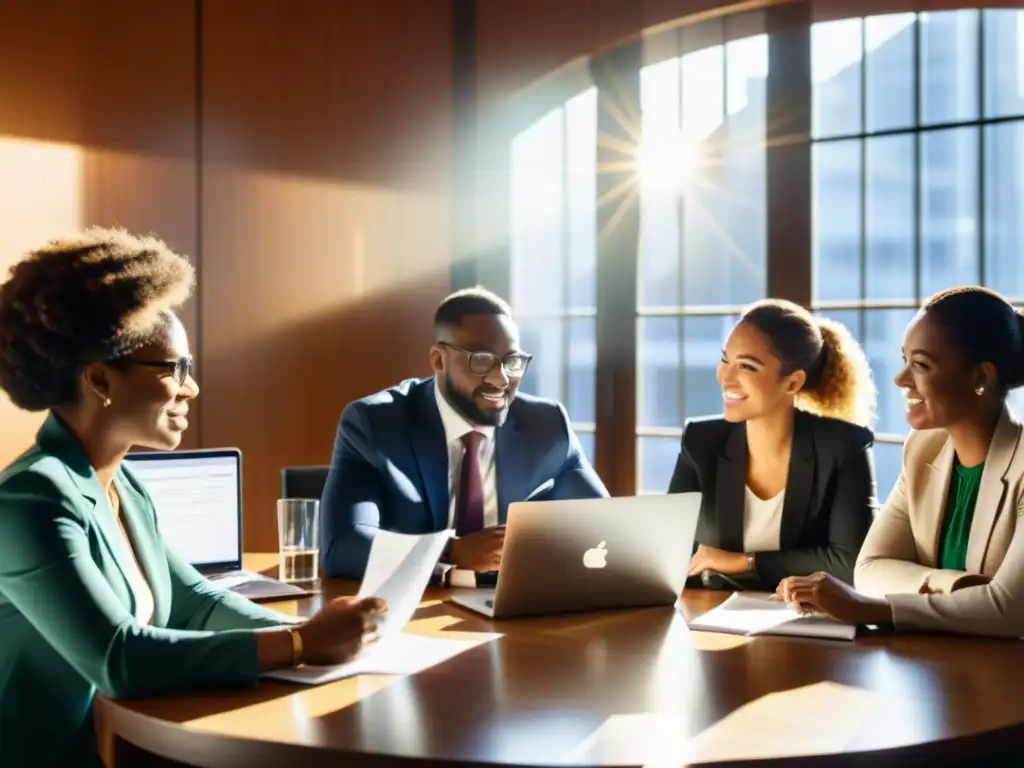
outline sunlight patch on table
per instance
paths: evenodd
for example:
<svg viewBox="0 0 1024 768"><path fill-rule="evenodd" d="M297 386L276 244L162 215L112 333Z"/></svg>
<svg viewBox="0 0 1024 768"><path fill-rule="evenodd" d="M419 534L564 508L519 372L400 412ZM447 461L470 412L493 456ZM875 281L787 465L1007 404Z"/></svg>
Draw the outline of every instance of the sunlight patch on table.
<svg viewBox="0 0 1024 768"><path fill-rule="evenodd" d="M769 694L740 707L692 738L687 745L686 755L689 761L763 758L844 752L854 736L884 705L883 697L876 692L828 681L824 681L798 688ZM843 713L842 718L836 718L837 711Z"/></svg>
<svg viewBox="0 0 1024 768"><path fill-rule="evenodd" d="M295 693L244 707L195 719L184 723L189 729L248 738L256 733L262 740L284 742L302 742L310 722L321 716L349 707L391 685L399 676L367 675L308 688Z"/></svg>
<svg viewBox="0 0 1024 768"><path fill-rule="evenodd" d="M727 651L741 647L753 641L753 637L731 634L699 631L690 632L690 641L694 649L698 651L714 652Z"/></svg>
<svg viewBox="0 0 1024 768"><path fill-rule="evenodd" d="M823 682L792 690L768 694L737 709L691 738L686 733L692 714L681 711L612 715L566 757L569 763L594 763L642 762L651 768L697 762L754 759L842 752L868 720L877 714L883 703L881 695L866 690L830 682ZM643 753L637 754L638 745L643 745ZM841 720L835 717L836 712L843 712Z"/></svg>
<svg viewBox="0 0 1024 768"><path fill-rule="evenodd" d="M448 640L455 640L468 642L477 645L504 637L503 633L467 630L454 630L449 628L466 623L462 617L451 615L437 615L423 618L415 618L406 625L403 631L413 634L431 637L442 637ZM424 603L422 607L429 604Z"/></svg>

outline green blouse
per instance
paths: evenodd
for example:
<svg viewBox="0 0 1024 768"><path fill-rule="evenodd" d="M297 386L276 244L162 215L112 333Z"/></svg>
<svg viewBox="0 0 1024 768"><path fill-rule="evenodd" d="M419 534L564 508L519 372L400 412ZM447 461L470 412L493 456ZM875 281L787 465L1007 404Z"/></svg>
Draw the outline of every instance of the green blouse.
<svg viewBox="0 0 1024 768"><path fill-rule="evenodd" d="M941 537L938 566L943 569L966 570L966 559L970 530L985 462L972 467L965 467L955 460L953 476L948 493L945 518Z"/></svg>

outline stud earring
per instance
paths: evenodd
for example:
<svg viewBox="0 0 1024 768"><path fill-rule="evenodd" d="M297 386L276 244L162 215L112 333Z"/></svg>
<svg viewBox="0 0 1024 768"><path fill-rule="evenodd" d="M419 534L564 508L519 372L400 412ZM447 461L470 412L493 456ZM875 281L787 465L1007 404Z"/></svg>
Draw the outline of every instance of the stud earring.
<svg viewBox="0 0 1024 768"><path fill-rule="evenodd" d="M985 388L982 386L978 386L974 391L977 396L981 396L984 394Z"/></svg>
<svg viewBox="0 0 1024 768"><path fill-rule="evenodd" d="M109 397L104 399L103 403L103 407L106 408L110 406L111 404L111 400Z"/></svg>

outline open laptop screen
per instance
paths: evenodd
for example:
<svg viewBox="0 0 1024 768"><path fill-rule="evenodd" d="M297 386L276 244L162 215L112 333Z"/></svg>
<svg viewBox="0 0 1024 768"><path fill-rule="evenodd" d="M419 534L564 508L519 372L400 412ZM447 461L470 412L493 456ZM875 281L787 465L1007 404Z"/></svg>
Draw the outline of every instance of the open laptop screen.
<svg viewBox="0 0 1024 768"><path fill-rule="evenodd" d="M206 572L239 568L241 564L241 454L235 449L131 453L125 457L130 463L130 470L141 480L154 503L161 533L167 545L181 557L200 570Z"/></svg>

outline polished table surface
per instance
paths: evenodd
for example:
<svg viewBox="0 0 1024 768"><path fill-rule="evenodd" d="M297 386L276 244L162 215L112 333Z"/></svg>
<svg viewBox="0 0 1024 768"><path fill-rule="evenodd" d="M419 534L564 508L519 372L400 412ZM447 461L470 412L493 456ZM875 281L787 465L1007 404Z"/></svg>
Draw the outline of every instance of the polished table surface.
<svg viewBox="0 0 1024 768"><path fill-rule="evenodd" d="M474 646L441 664L412 676L361 676L313 687L267 682L252 690L178 695L143 701L96 700L96 715L101 747L109 761L115 736L147 751L196 766L352 765L687 765L716 762L824 765L941 764L1024 745L1024 646L1018 641L943 636L873 635L847 642L761 636L756 638L691 631L685 622L727 598L727 593L687 589L679 607L600 612L494 622L445 601L445 591L429 591L406 632L475 642ZM354 583L325 582L323 597L273 604L281 611L306 616L325 598L354 593ZM248 568L268 570L274 557L254 554L247 561Z"/></svg>

